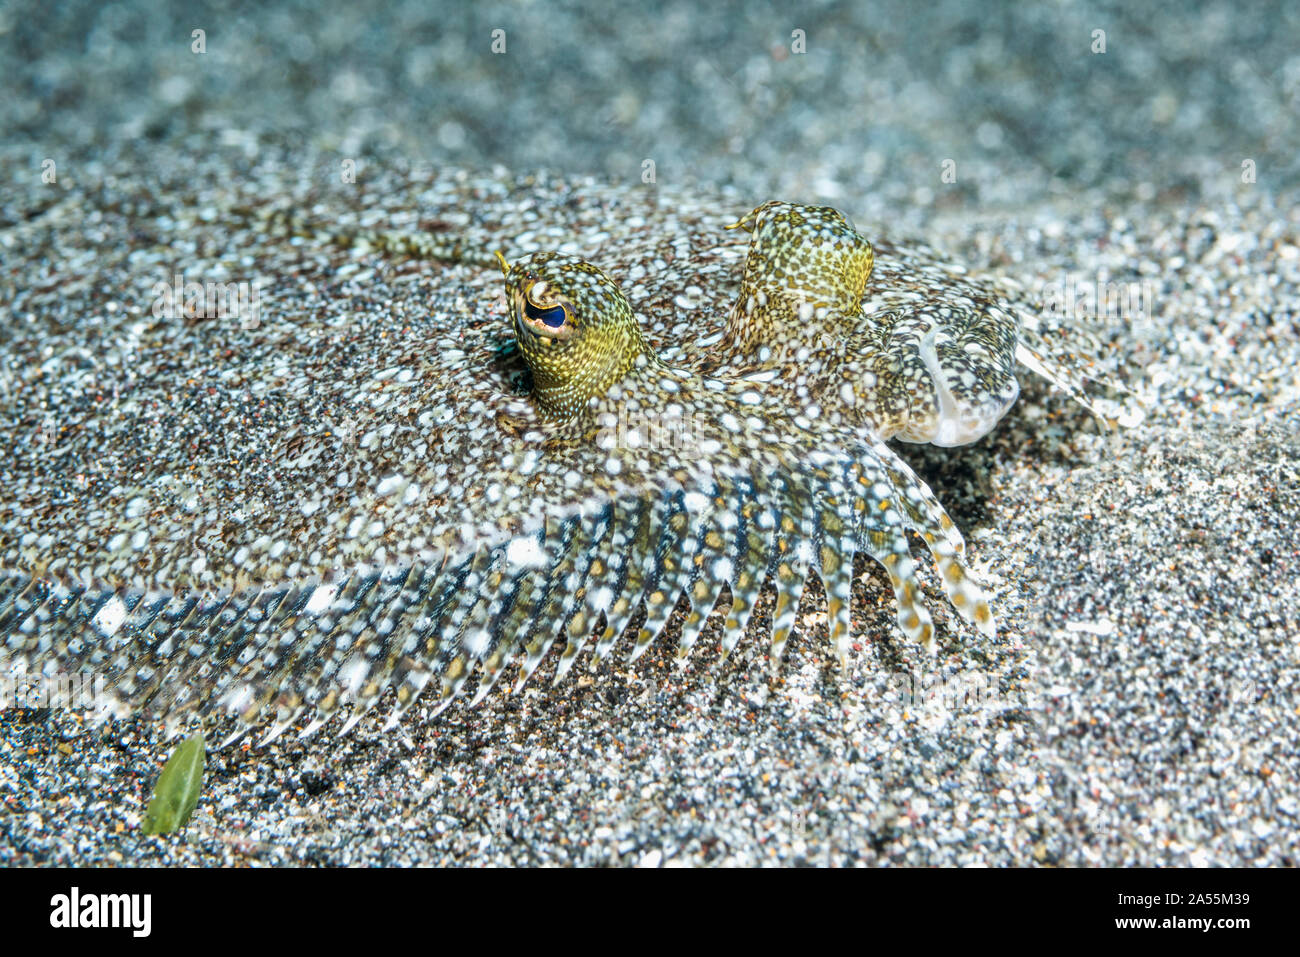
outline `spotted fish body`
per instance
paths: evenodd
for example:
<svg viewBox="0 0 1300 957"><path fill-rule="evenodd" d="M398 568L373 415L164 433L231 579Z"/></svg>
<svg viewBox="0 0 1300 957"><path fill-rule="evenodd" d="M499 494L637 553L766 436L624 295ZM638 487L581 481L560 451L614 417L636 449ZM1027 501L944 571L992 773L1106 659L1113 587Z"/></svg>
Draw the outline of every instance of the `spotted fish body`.
<svg viewBox="0 0 1300 957"><path fill-rule="evenodd" d="M811 396L819 407L882 438L953 446L971 443L990 431L1019 395L1014 359L1021 323L997 294L949 270L938 288L916 287L925 277L899 268L918 260L886 245L878 267L872 245L835 209L769 201L735 225L753 233L740 294L730 314L724 342L726 361L769 370L790 392Z"/></svg>
<svg viewBox="0 0 1300 957"><path fill-rule="evenodd" d="M991 634L993 617L962 562L962 538L928 489L882 441L891 433L877 412L859 408L877 368L853 358L858 344L882 341L876 310L853 302L863 259L845 234L852 275L818 319L844 342L773 348L760 327L737 336L736 318L761 271L752 259L726 328L677 337L655 352L641 320L652 296L633 269L627 293L600 270L573 257L541 255L518 261L505 277L511 320L534 379L531 395L519 394L501 362L509 334L501 321L467 325L450 343L435 329L395 338L382 367L369 355L353 366L341 331L283 316L214 373L249 384L246 409L194 396L180 420L198 451L183 477L175 472L177 434L157 427L160 398L183 381L165 367L182 345L165 326L144 324L132 362L150 375L123 384L112 416L97 408L10 467L14 492L0 517L0 626L6 658L40 669L107 671L121 707L171 713L233 711L248 722L270 713L273 735L312 710L311 730L347 703L357 718L395 687L395 719L432 685L443 707L476 675L480 699L516 661L521 685L553 644L561 647L558 681L588 645L597 659L609 652L643 601L646 623L631 637L634 656L648 647L683 594L690 605L680 641L688 652L723 585L733 595L722 642L728 652L743 635L763 583L776 589L769 653L775 664L786 645L805 580L816 574L826 582L832 638L842 654L847 646L853 554L865 551L888 569L904 634L928 645L934 631L918 595L907 531L922 537L957 612ZM609 366L554 403L546 389L571 383L571 366L554 373L527 348L529 323L546 332L561 299L574 329L557 343L597 343ZM306 335L338 354L349 388L310 379L308 363L282 343ZM320 433L275 431L255 410L278 401L309 408L324 425ZM240 456L237 447L205 448L235 425L262 455ZM910 294L884 290L894 327L905 322ZM963 304L926 298L922 305L939 317ZM770 324L803 309L798 303L756 321ZM540 281L543 301L521 319ZM51 485L53 473L82 480Z"/></svg>

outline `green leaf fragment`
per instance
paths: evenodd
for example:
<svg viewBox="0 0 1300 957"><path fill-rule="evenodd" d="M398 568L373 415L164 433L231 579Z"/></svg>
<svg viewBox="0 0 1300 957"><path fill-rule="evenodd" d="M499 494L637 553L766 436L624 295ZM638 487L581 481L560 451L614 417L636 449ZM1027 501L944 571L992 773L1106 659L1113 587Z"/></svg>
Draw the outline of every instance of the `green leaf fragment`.
<svg viewBox="0 0 1300 957"><path fill-rule="evenodd" d="M171 755L160 774L145 814L142 830L147 835L172 833L185 825L196 806L201 790L205 756L205 745L202 733L197 733L184 740Z"/></svg>

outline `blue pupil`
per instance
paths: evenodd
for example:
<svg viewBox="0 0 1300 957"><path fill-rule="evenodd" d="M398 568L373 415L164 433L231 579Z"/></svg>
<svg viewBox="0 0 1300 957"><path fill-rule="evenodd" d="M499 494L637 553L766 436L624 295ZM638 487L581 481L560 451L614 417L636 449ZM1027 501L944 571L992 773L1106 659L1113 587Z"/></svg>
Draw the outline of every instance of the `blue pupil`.
<svg viewBox="0 0 1300 957"><path fill-rule="evenodd" d="M531 319L539 321L552 328L559 328L565 323L565 309L559 305L547 308L538 307L529 302L525 302L525 314Z"/></svg>

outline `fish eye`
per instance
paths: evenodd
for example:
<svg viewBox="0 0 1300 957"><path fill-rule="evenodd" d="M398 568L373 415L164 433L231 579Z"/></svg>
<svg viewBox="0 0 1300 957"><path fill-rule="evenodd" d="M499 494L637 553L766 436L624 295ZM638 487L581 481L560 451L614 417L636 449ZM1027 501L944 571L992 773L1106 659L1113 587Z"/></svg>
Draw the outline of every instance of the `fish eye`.
<svg viewBox="0 0 1300 957"><path fill-rule="evenodd" d="M525 315L530 319L541 322L551 328L561 328L568 319L568 313L564 306L559 304L544 307L536 305L526 298L524 305Z"/></svg>

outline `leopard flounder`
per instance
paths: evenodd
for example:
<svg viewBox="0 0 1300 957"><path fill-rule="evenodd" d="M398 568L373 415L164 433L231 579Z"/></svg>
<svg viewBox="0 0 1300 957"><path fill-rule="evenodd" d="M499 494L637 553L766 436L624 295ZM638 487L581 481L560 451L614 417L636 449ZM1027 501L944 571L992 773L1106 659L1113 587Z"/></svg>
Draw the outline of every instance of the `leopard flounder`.
<svg viewBox="0 0 1300 957"><path fill-rule="evenodd" d="M245 385L250 405L293 401L332 425L322 445L230 401L206 403L181 340L161 325L134 329L136 378L122 385L112 412L96 407L9 466L15 492L0 516L0 626L7 660L45 671L85 668L108 674L117 708L171 714L235 712L246 723L270 713L273 737L311 710L310 732L348 703L355 722L393 686L396 720L432 682L444 708L476 674L480 699L516 661L520 687L558 640L558 682L589 643L599 662L644 604L645 620L632 636L633 657L655 639L680 599L689 605L679 644L686 654L724 585L733 596L722 635L725 652L741 639L765 581L775 588L769 656L779 663L806 580L817 575L826 583L831 637L842 656L848 647L853 555L864 551L887 568L905 635L931 645L934 629L920 599L906 533L916 531L932 553L953 607L987 634L995 627L987 603L965 568L962 538L930 491L883 441L890 436L946 444L983 434L1015 398L1016 306L992 288L942 271L921 283L878 242L874 274L871 247L832 209L767 203L738 223L755 234L733 307L716 311L694 285L672 295L679 314L685 300L696 334L661 337L681 319L654 309L660 290L644 260L625 271L626 292L596 266L572 256L540 252L503 264L510 326L532 381L516 389L499 324L469 323L420 352L407 336L367 360L361 395L332 393L274 334L307 332L297 317L283 317L208 374ZM196 452L235 421L248 430L261 457L195 454L182 478L175 467L185 442ZM188 389L178 429L159 428L158 397ZM338 328L311 328L322 349L341 350ZM215 488L216 501L189 492Z"/></svg>

